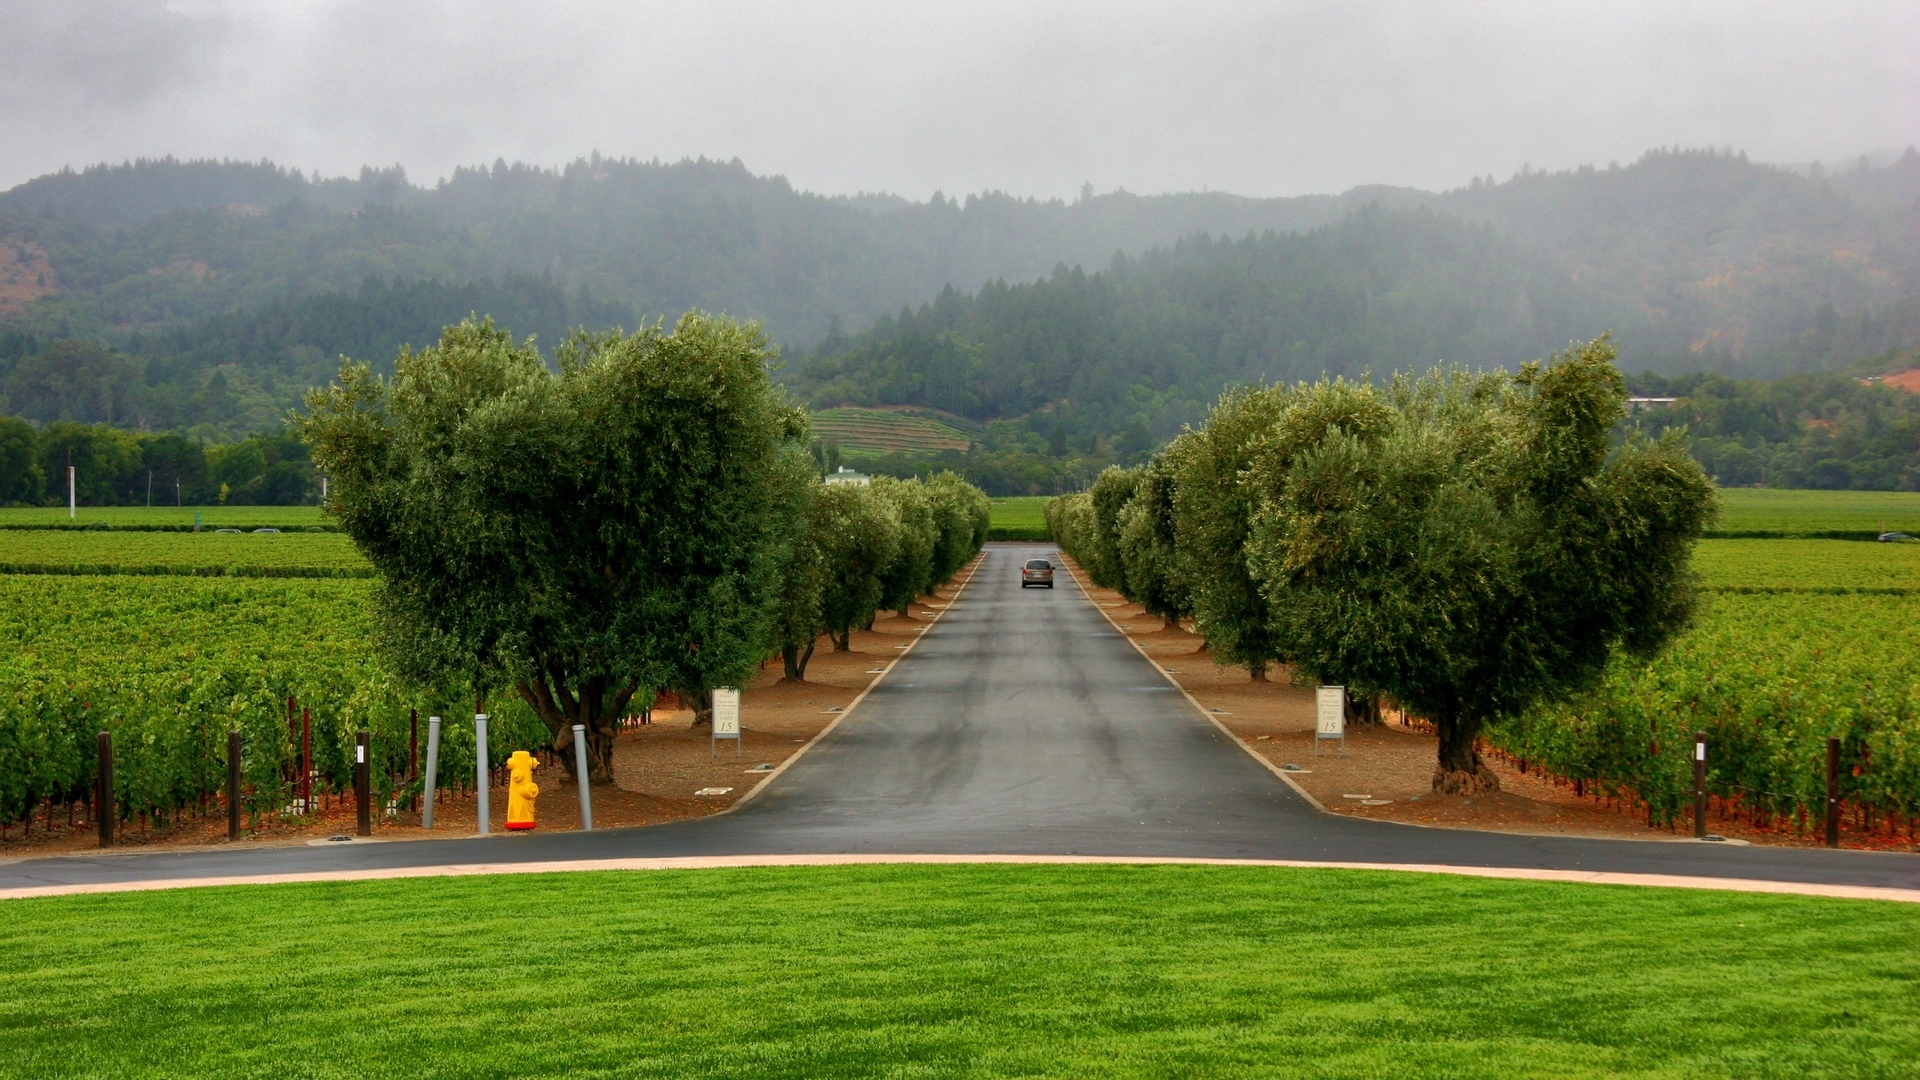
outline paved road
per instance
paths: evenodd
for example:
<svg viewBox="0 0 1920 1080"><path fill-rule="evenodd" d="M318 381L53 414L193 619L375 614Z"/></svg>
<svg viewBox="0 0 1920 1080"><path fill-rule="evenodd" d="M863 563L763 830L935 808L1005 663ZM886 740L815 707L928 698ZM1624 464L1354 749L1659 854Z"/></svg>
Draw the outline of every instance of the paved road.
<svg viewBox="0 0 1920 1080"><path fill-rule="evenodd" d="M975 579L945 616L839 728L775 781L760 799L727 816L638 829L390 844L35 859L0 865L0 887L461 863L657 856L841 853L1057 854L1297 859L1615 871L1920 888L1920 855L1535 837L1429 829L1325 815L1314 810L1203 718L1116 632L1066 576L1054 590L1021 590L1020 562L1053 548L993 544Z"/></svg>

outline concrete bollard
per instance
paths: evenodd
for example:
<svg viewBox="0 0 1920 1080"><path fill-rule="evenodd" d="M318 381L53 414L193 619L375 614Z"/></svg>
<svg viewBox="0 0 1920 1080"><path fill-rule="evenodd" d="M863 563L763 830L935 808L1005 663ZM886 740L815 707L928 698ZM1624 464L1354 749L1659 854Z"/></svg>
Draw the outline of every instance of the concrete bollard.
<svg viewBox="0 0 1920 1080"><path fill-rule="evenodd" d="M488 835L490 830L490 794L487 739L487 714L475 713L476 753L477 831L479 835Z"/></svg>
<svg viewBox="0 0 1920 1080"><path fill-rule="evenodd" d="M437 716L430 716L425 773L423 823L423 829L431 830L433 819L441 722L441 718Z"/></svg>

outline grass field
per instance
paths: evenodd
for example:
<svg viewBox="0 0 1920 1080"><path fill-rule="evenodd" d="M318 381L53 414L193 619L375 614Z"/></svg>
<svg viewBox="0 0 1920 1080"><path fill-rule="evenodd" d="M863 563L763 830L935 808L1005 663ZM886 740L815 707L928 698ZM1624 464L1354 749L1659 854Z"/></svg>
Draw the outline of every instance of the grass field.
<svg viewBox="0 0 1920 1080"><path fill-rule="evenodd" d="M1920 907L1892 903L1484 880L1433 875L1244 868L959 866L822 868L579 874L248 887L7 902L0 970L0 1050L14 1075L608 1075L705 1077L1635 1075L1910 1076L1920 1047Z"/></svg>
<svg viewBox="0 0 1920 1080"><path fill-rule="evenodd" d="M1009 540L1045 540L1048 536L1044 510L1050 496L1021 496L991 498L991 522L990 539Z"/></svg>
<svg viewBox="0 0 1920 1080"><path fill-rule="evenodd" d="M204 530L225 527L294 526L315 527L324 523L318 506L211 506L207 507L79 507L71 520L65 507L0 508L0 527L64 527L75 525L103 524L117 527L192 528L196 512L201 515Z"/></svg>
<svg viewBox="0 0 1920 1080"><path fill-rule="evenodd" d="M968 450L972 437L955 423L944 422L933 415L886 410L844 407L825 410L812 415L813 433L817 438L834 440L844 449L883 451L913 451Z"/></svg>
<svg viewBox="0 0 1920 1080"><path fill-rule="evenodd" d="M1695 564L1710 589L1728 591L1883 592L1887 591L1920 592L1920 543L1865 543L1852 541L1783 539L1775 540L1704 540L1696 549Z"/></svg>
<svg viewBox="0 0 1920 1080"><path fill-rule="evenodd" d="M103 573L200 573L215 571L241 576L265 576L286 571L309 571L317 573L368 574L372 569L346 536L338 533L228 534L221 533L42 530L0 530L0 573L75 571Z"/></svg>
<svg viewBox="0 0 1920 1080"><path fill-rule="evenodd" d="M1838 531L1861 532L1903 531L1920 536L1920 492L1865 492L1732 488L1719 491L1722 515L1713 530L1726 533L1763 532L1802 534Z"/></svg>

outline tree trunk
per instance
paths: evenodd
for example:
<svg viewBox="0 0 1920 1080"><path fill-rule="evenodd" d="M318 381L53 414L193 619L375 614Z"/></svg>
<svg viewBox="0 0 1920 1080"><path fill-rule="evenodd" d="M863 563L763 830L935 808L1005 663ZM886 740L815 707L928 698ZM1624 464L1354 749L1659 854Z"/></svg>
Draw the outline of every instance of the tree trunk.
<svg viewBox="0 0 1920 1080"><path fill-rule="evenodd" d="M1268 681L1267 674L1267 665L1265 661L1255 661L1248 664L1251 681L1263 683Z"/></svg>
<svg viewBox="0 0 1920 1080"><path fill-rule="evenodd" d="M1163 631L1177 631L1181 628L1178 615L1163 615Z"/></svg>
<svg viewBox="0 0 1920 1080"><path fill-rule="evenodd" d="M613 748L619 720L637 688L631 685L609 686L604 680L596 678L584 680L575 694L567 687L563 671L551 664L547 671L515 685L518 694L533 707L550 732L551 746L561 758L563 768L570 778L577 779L576 764L572 755L573 735L572 728L576 723L584 727L587 743L589 780L610 783Z"/></svg>
<svg viewBox="0 0 1920 1080"><path fill-rule="evenodd" d="M1369 724L1378 725L1384 722L1379 697L1365 694L1356 694L1349 692L1348 711L1350 722L1356 724Z"/></svg>
<svg viewBox="0 0 1920 1080"><path fill-rule="evenodd" d="M851 626L840 630L838 635L833 638L835 652L850 652L850 637L852 630Z"/></svg>
<svg viewBox="0 0 1920 1080"><path fill-rule="evenodd" d="M782 681L793 682L804 682L806 668L815 650L817 643L817 639L808 642L804 650L793 644L784 645L782 650L784 675Z"/></svg>
<svg viewBox="0 0 1920 1080"><path fill-rule="evenodd" d="M691 726L695 728L712 726L713 701L711 688L700 687L680 690L680 694L694 713L694 718Z"/></svg>
<svg viewBox="0 0 1920 1080"><path fill-rule="evenodd" d="M1473 744L1482 725L1479 718L1467 716L1454 710L1437 714L1433 719L1438 736L1438 762L1432 783L1433 792L1439 794L1471 796L1500 790L1497 779L1478 754Z"/></svg>

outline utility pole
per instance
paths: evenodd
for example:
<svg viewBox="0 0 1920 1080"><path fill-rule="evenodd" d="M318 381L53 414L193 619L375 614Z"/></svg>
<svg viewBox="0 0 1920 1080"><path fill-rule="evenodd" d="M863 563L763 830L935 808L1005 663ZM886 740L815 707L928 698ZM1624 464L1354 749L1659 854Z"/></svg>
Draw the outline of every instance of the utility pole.
<svg viewBox="0 0 1920 1080"><path fill-rule="evenodd" d="M146 504L148 509L152 507L153 472L149 469L147 496Z"/></svg>
<svg viewBox="0 0 1920 1080"><path fill-rule="evenodd" d="M75 470L74 466L70 464L68 469L70 514L70 520L76 517L77 510L77 504Z"/></svg>

